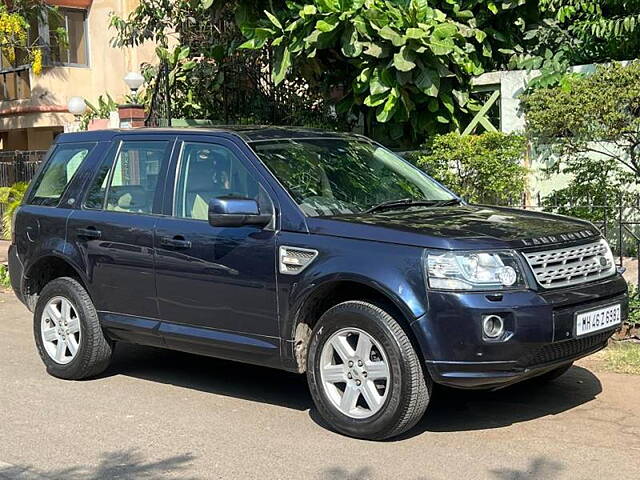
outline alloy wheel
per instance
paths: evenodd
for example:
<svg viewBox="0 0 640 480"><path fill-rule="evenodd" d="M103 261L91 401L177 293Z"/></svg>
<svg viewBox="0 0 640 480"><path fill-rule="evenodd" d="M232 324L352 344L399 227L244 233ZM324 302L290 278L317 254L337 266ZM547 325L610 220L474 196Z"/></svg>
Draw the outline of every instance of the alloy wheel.
<svg viewBox="0 0 640 480"><path fill-rule="evenodd" d="M77 310L74 306L67 298L60 296L51 298L44 309L41 318L41 331L42 339L45 350L51 359L60 364L68 364L75 358L78 352L81 338L81 328L80 321Z"/></svg>
<svg viewBox="0 0 640 480"><path fill-rule="evenodd" d="M322 385L326 395L335 407L343 414L349 417L359 419L369 418L379 411L385 403L390 387L390 379L391 375L386 353L378 341L362 330L354 328L345 328L334 333L323 346L321 357L320 373Z"/></svg>

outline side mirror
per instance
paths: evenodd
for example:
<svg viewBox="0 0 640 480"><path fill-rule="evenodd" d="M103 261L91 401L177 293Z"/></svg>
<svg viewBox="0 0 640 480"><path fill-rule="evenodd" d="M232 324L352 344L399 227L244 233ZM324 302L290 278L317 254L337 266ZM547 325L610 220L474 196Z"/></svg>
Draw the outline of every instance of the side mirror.
<svg viewBox="0 0 640 480"><path fill-rule="evenodd" d="M268 214L261 214L258 204L254 199L234 197L219 197L209 201L208 218L209 224L216 227L238 227L248 225L253 225L261 228L266 226L271 220L272 216Z"/></svg>

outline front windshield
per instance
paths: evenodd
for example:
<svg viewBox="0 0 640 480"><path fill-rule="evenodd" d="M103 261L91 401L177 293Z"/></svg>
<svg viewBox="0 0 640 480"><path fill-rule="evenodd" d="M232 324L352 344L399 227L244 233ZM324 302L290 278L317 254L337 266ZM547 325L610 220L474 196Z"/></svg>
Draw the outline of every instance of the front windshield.
<svg viewBox="0 0 640 480"><path fill-rule="evenodd" d="M310 216L324 216L360 213L384 202L399 201L447 202L455 197L417 169L390 151L368 142L354 139L332 139L303 139L256 142L251 145L253 149L284 186L305 213Z"/></svg>

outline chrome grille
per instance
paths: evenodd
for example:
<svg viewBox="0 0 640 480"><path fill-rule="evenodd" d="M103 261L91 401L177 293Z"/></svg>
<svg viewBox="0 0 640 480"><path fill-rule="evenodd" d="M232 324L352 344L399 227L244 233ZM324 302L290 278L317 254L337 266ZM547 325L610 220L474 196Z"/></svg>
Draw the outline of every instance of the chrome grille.
<svg viewBox="0 0 640 480"><path fill-rule="evenodd" d="M612 275L615 271L615 263L610 249L605 240L583 245L562 248L558 249L524 253L525 258L532 269L538 283L545 288L556 288L594 281Z"/></svg>

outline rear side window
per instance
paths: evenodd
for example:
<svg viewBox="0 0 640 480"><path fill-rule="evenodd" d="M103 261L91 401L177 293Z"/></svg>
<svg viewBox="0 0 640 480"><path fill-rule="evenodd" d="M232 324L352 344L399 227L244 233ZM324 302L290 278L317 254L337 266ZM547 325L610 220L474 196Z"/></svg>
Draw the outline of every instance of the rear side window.
<svg viewBox="0 0 640 480"><path fill-rule="evenodd" d="M100 167L89 190L84 204L85 208L100 209L123 212L148 214L152 213L160 169L164 161L168 158L170 141L126 141L121 143L114 157L110 154Z"/></svg>
<svg viewBox="0 0 640 480"><path fill-rule="evenodd" d="M94 147L96 143L84 143L82 144L62 144L57 146L37 179L32 189L32 193L27 201L28 204L50 206L57 206L63 194L81 165L90 152Z"/></svg>

